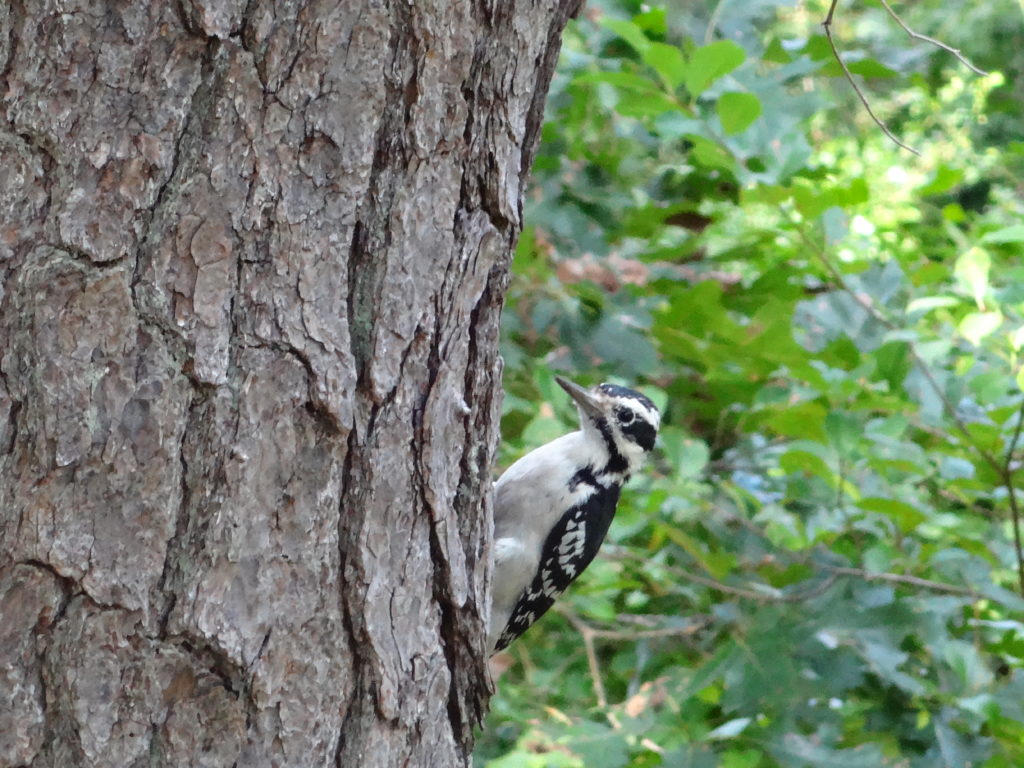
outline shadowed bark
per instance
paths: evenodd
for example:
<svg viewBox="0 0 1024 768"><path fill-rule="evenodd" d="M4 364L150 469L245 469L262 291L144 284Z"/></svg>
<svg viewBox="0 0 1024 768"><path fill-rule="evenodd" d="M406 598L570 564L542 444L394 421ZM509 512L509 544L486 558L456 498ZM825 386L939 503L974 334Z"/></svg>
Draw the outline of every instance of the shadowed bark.
<svg viewBox="0 0 1024 768"><path fill-rule="evenodd" d="M521 199L563 26L579 2L192 0L144 3L110 0L15 0L0 7L0 713L0 766L468 766L473 732L489 697L483 646L488 573L490 468L497 434L500 378L496 328L512 248L521 226Z"/></svg>

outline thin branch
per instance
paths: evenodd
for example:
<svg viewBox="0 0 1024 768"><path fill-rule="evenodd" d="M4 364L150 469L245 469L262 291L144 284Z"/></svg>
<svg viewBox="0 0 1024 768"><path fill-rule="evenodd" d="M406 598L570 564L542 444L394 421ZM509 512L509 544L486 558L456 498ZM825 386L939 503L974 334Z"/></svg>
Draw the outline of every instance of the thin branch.
<svg viewBox="0 0 1024 768"><path fill-rule="evenodd" d="M712 12L708 22L704 37L703 44L707 45L713 41L714 36L723 7L725 4L725 0L719 0Z"/></svg>
<svg viewBox="0 0 1024 768"><path fill-rule="evenodd" d="M827 39L835 59L839 64L847 80L852 87L868 114L885 135L897 145L917 156L922 155L919 151L906 144L898 138L874 112L868 100L854 79L852 74L842 58L834 41L831 29L834 13L838 0L832 0L827 16L822 25Z"/></svg>
<svg viewBox="0 0 1024 768"><path fill-rule="evenodd" d="M607 630L591 626L564 605L558 604L554 610L566 618L581 636L587 658L589 671L599 707L606 710L608 706L607 696L601 675L594 644L594 639L600 639L633 642L644 639L685 636L692 635L709 624L713 618L706 615L698 616L695 623L685 627L672 627L643 630ZM606 716L614 729L621 729L621 724L613 712L606 712Z"/></svg>
<svg viewBox="0 0 1024 768"><path fill-rule="evenodd" d="M1021 435L1022 425L1024 425L1024 401L1022 401L1015 429L1008 446L1003 465L1001 477L1008 492L1008 496L1017 561L1019 583L1022 594L1024 594L1024 549L1022 549L1021 516L1013 480L1013 459L1016 448Z"/></svg>
<svg viewBox="0 0 1024 768"><path fill-rule="evenodd" d="M708 578L696 575L677 567L660 564L658 566L671 573L708 586L714 589L749 599L765 602L795 602L809 599L819 596L828 590L840 576L856 577L868 581L879 581L916 587L932 591L965 596L975 599L982 599L986 597L976 590L969 587L932 580L910 575L887 572L870 571L860 568L836 566L815 562L814 566L828 571L830 575L820 584L800 593L784 595L773 595L737 589ZM647 562L645 559L625 550L608 554L621 559L631 558L635 560ZM811 565L801 558L793 558L793 562L801 562Z"/></svg>
<svg viewBox="0 0 1024 768"><path fill-rule="evenodd" d="M678 627L653 627L648 629L622 630L605 629L590 625L569 608L561 604L556 604L553 610L566 618L578 632L593 639L599 639L621 641L635 641L671 637L682 637L691 636L705 627L712 621L712 617L705 614L698 614L693 616L693 623ZM617 617L620 622L635 621L643 621L642 617L627 615Z"/></svg>
<svg viewBox="0 0 1024 768"><path fill-rule="evenodd" d="M856 577L868 581L879 581L907 585L944 593L966 596L976 599L983 599L983 595L968 587L930 580L915 576L885 572L875 572L857 568L825 565L833 574Z"/></svg>
<svg viewBox="0 0 1024 768"><path fill-rule="evenodd" d="M1022 401L1021 407L1018 413L1018 420L1014 432L1008 445L1004 461L1004 467L1008 472L1011 468L1012 462L1015 450L1024 426L1024 401Z"/></svg>
<svg viewBox="0 0 1024 768"><path fill-rule="evenodd" d="M720 592L756 602L767 602L786 603L799 602L814 598L824 593L833 585L836 580L834 576L829 576L820 584L798 593L792 594L782 594L777 591L771 592L761 592L728 585L716 579L696 574L682 568L660 563L658 567L676 576L702 585ZM646 560L626 550L621 550L617 552L609 552L607 556L612 558L627 559L646 562Z"/></svg>
<svg viewBox="0 0 1024 768"><path fill-rule="evenodd" d="M881 581L908 585L945 593L967 596L980 600L984 596L972 588L927 579L915 576L886 572L876 572L858 568L822 565L831 575L823 583L804 592L787 595L773 595L739 590L703 577L695 577L692 573L685 576L716 589L756 600L778 602L797 602L817 597L829 589L835 583L837 576L849 576L856 577L869 581Z"/></svg>
<svg viewBox="0 0 1024 768"><path fill-rule="evenodd" d="M686 637L694 634L708 625L711 621L710 617L702 616L700 622L683 627L666 627L644 630L614 630L590 627L589 630L593 638L608 640L631 642L648 639L657 639L671 637Z"/></svg>
<svg viewBox="0 0 1024 768"><path fill-rule="evenodd" d="M805 591L792 594L782 594L778 592L761 592L734 587L714 579L697 575L689 572L684 569L673 569L681 576L687 579L724 593L759 602L774 602L778 603L801 602L819 596L828 590L835 581L834 577L827 578L820 584Z"/></svg>
<svg viewBox="0 0 1024 768"><path fill-rule="evenodd" d="M1021 513L1014 488L1011 482L1007 482L1006 486L1008 490L1008 499L1011 512L1011 517L1017 563L1018 576L1021 593L1024 596L1024 549L1022 549L1021 520Z"/></svg>
<svg viewBox="0 0 1024 768"><path fill-rule="evenodd" d="M685 569L668 567L674 574L693 582L703 585L720 592L742 598L760 602L778 602L782 596L766 592L759 592L731 586L712 578L701 576Z"/></svg>
<svg viewBox="0 0 1024 768"><path fill-rule="evenodd" d="M584 622L573 613L564 609L558 610L579 633L583 641L588 663L589 670L598 704L602 708L606 708L608 703L594 647L594 629Z"/></svg>
<svg viewBox="0 0 1024 768"><path fill-rule="evenodd" d="M892 8L886 0L879 0L886 11L890 16L908 35L912 39L928 43L941 49L953 55L965 66L977 74L985 77L988 73L974 65L964 57L959 49L955 49L948 45L938 40L925 35L920 34L911 29Z"/></svg>

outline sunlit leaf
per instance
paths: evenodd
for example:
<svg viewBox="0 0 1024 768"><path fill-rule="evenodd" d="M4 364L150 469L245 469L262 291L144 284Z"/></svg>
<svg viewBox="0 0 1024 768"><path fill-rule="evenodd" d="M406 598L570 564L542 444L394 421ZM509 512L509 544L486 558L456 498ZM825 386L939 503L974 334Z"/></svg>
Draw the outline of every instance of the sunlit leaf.
<svg viewBox="0 0 1024 768"><path fill-rule="evenodd" d="M988 288L988 281L991 259L987 251L978 247L972 247L957 259L955 270L955 275L970 292L979 308L984 308L984 301Z"/></svg>
<svg viewBox="0 0 1024 768"><path fill-rule="evenodd" d="M958 325L959 332L973 344L979 345L982 340L997 330L1002 325L1003 317L1000 312L973 312L966 315Z"/></svg>
<svg viewBox="0 0 1024 768"><path fill-rule="evenodd" d="M716 108L726 134L733 134L740 133L748 127L761 115L762 109L760 101L754 94L740 92L728 92L721 95L716 104Z"/></svg>
<svg viewBox="0 0 1024 768"><path fill-rule="evenodd" d="M922 195L936 195L951 189L963 179L964 173L963 169L958 168L945 164L941 164L936 170L930 179L927 183L918 188L918 193Z"/></svg>
<svg viewBox="0 0 1024 768"><path fill-rule="evenodd" d="M752 721L752 718L746 717L731 720L719 726L707 734L706 738L714 740L717 739L731 739L743 732Z"/></svg>
<svg viewBox="0 0 1024 768"><path fill-rule="evenodd" d="M1016 224L988 233L982 238L982 242L999 244L1024 242L1024 224Z"/></svg>
<svg viewBox="0 0 1024 768"><path fill-rule="evenodd" d="M713 81L734 70L744 62L747 53L736 43L729 40L720 40L696 49L690 57L684 82L688 92L694 97L699 96Z"/></svg>
<svg viewBox="0 0 1024 768"><path fill-rule="evenodd" d="M960 303L960 300L952 296L928 296L912 300L908 305L906 310L908 313L921 312L927 312L939 308L944 308L956 306Z"/></svg>

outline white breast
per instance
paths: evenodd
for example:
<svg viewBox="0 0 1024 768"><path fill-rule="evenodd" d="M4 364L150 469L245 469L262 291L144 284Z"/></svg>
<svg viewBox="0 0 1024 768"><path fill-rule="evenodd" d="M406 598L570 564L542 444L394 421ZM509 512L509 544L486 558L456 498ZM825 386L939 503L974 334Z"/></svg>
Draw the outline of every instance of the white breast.
<svg viewBox="0 0 1024 768"><path fill-rule="evenodd" d="M607 452L601 444L586 439L583 431L577 431L559 438L529 453L510 466L495 484L494 510L494 566L492 588L492 610L489 638L491 648L505 626L520 595L537 573L542 545L547 534L566 510L584 501L595 492L593 486L586 483L578 483L570 490L570 483L580 469L587 466L600 467L607 461Z"/></svg>

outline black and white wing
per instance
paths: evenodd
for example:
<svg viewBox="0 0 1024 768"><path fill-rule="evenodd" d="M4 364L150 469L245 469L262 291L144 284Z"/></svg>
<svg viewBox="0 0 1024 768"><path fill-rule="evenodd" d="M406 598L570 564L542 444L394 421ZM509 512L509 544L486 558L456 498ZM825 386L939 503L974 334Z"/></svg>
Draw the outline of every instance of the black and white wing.
<svg viewBox="0 0 1024 768"><path fill-rule="evenodd" d="M552 529L544 543L540 565L532 582L520 595L494 648L495 652L503 649L521 635L549 609L556 599L594 559L606 535L614 514L620 490L617 486L606 488L597 484L595 492L582 503L570 508Z"/></svg>

